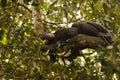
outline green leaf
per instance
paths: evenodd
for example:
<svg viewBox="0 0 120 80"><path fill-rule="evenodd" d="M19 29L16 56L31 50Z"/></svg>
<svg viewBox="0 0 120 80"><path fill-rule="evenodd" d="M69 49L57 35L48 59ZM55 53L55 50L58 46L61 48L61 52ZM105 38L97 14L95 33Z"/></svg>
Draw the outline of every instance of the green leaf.
<svg viewBox="0 0 120 80"><path fill-rule="evenodd" d="M0 40L4 39L3 38L4 30L0 30Z"/></svg>
<svg viewBox="0 0 120 80"><path fill-rule="evenodd" d="M30 4L28 3L32 0L23 0L25 4Z"/></svg>
<svg viewBox="0 0 120 80"><path fill-rule="evenodd" d="M0 41L2 44L6 45L7 43L7 36L4 36L2 40L3 41Z"/></svg>
<svg viewBox="0 0 120 80"><path fill-rule="evenodd" d="M1 0L1 7L4 9L5 8L7 4L7 0Z"/></svg>
<svg viewBox="0 0 120 80"><path fill-rule="evenodd" d="M94 3L97 3L99 1L97 0L93 0Z"/></svg>

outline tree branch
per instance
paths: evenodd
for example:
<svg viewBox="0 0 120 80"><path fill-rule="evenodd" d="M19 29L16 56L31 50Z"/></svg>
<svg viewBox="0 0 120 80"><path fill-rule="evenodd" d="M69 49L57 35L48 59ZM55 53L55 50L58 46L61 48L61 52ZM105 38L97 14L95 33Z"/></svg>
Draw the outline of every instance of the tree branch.
<svg viewBox="0 0 120 80"><path fill-rule="evenodd" d="M80 34L72 38L71 39L68 43L66 43L68 44L63 47L65 51L66 49L66 51L69 50L81 50L87 48L95 49L98 48L107 46L107 43L104 43L106 42L99 37L90 36L82 34Z"/></svg>
<svg viewBox="0 0 120 80"><path fill-rule="evenodd" d="M16 4L19 6L22 6L23 7L31 13L33 12L29 9L29 8L24 5L20 3Z"/></svg>

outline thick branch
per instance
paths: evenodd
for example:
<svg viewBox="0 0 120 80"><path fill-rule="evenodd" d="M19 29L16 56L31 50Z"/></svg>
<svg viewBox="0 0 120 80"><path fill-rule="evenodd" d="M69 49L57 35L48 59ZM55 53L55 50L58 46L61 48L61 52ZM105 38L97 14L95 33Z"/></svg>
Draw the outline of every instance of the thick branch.
<svg viewBox="0 0 120 80"><path fill-rule="evenodd" d="M80 34L72 38L71 39L68 43L68 44L64 46L64 50L71 50L69 49L74 50L81 50L87 48L95 49L98 48L107 46L107 43L104 43L106 42L99 37L90 36L82 34Z"/></svg>

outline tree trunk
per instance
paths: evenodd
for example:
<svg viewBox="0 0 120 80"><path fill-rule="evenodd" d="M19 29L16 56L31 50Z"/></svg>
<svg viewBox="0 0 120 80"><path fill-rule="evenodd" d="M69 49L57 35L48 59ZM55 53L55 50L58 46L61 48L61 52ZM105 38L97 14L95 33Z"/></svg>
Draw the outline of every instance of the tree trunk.
<svg viewBox="0 0 120 80"><path fill-rule="evenodd" d="M36 33L39 35L43 33L43 26L40 13L39 4L39 0L32 0L33 2L32 9L32 13L33 17L34 27L33 27Z"/></svg>

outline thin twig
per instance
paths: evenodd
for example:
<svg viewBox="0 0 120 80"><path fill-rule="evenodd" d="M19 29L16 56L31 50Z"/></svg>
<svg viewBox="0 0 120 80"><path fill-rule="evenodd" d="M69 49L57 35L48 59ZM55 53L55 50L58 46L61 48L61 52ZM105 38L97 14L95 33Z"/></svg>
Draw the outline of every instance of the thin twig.
<svg viewBox="0 0 120 80"><path fill-rule="evenodd" d="M32 12L29 8L22 4L18 3L16 4L19 6L21 6L28 10L31 14Z"/></svg>

